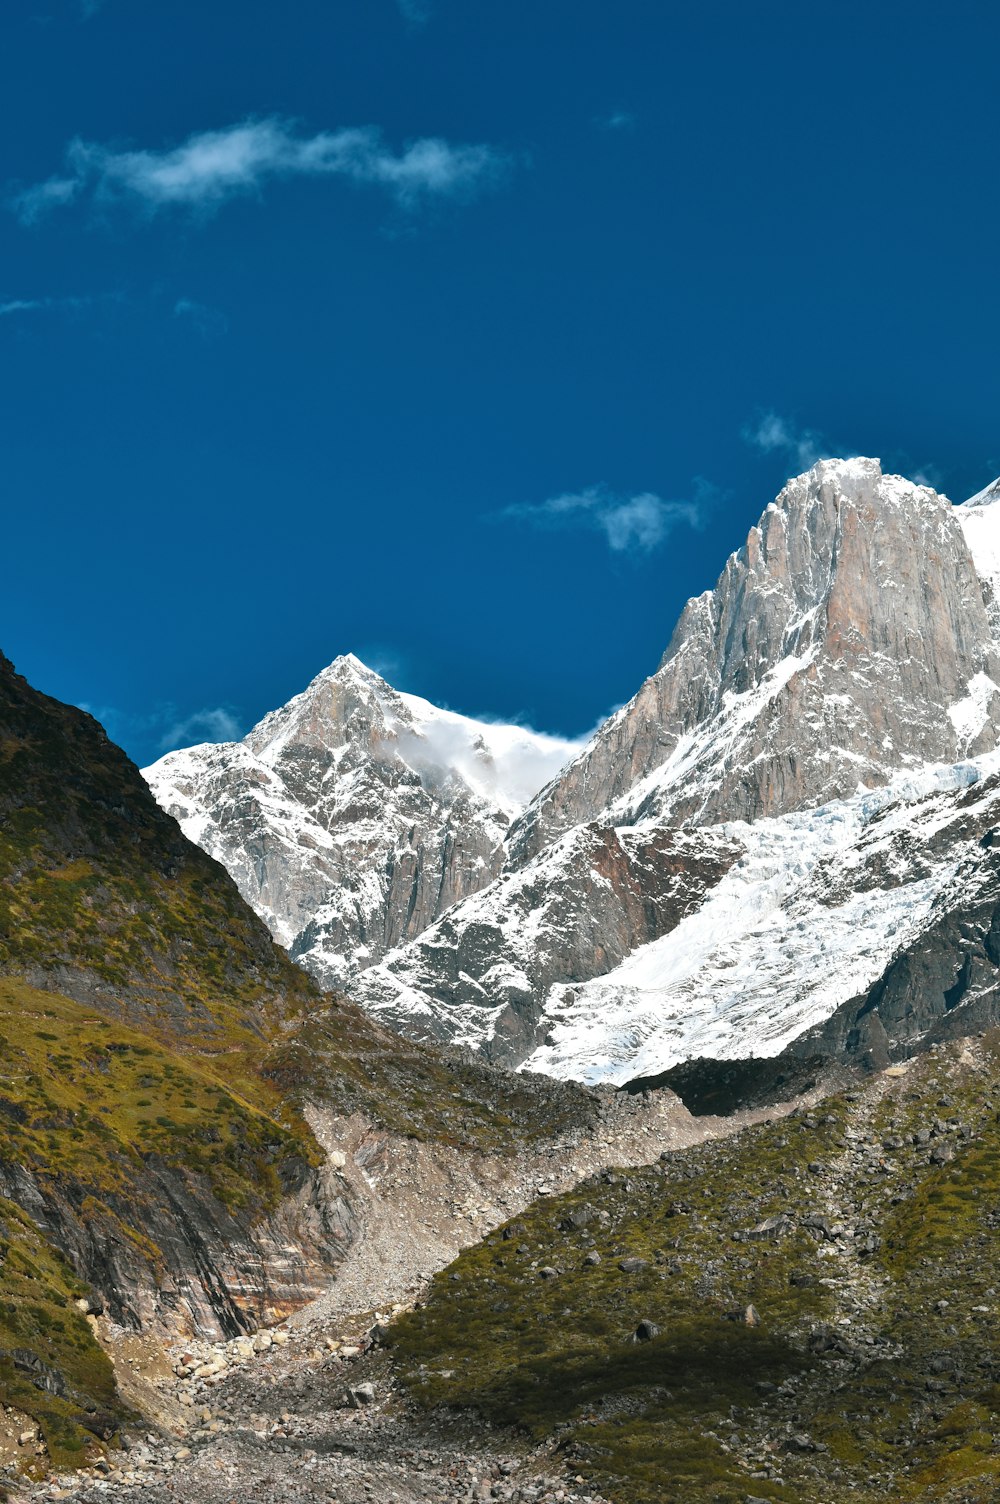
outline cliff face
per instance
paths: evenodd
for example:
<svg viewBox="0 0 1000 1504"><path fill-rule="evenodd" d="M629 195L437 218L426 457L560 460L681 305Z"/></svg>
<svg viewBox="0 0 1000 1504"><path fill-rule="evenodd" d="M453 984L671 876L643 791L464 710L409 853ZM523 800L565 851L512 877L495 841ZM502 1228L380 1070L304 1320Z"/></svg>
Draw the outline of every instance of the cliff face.
<svg viewBox="0 0 1000 1504"><path fill-rule="evenodd" d="M354 657L339 658L289 704L267 716L241 743L207 745L169 754L145 772L156 797L194 839L226 865L247 901L264 917L274 935L325 986L335 985L415 936L458 901L485 886L500 869L509 822L539 785L576 749L573 744L512 727L476 722L396 691Z"/></svg>
<svg viewBox="0 0 1000 1504"><path fill-rule="evenodd" d="M0 1163L0 1193L25 1211L44 1238L61 1252L88 1291L90 1301L123 1327L210 1338L227 1338L282 1319L325 1290L358 1231L354 1210L343 1196L331 1194L321 1171L302 1165L297 1184L289 1177L280 1201L268 1211L228 1208L215 1196L209 1179L150 1155L143 1159L141 1189L98 1190L90 1179L53 1178L20 1164Z"/></svg>

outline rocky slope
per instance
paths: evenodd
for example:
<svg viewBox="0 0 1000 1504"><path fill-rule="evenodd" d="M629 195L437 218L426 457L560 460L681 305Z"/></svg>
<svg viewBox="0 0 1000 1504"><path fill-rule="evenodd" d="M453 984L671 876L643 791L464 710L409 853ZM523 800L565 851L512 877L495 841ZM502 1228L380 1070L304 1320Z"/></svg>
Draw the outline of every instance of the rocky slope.
<svg viewBox="0 0 1000 1504"><path fill-rule="evenodd" d="M486 885L499 869L510 821L544 782L577 750L577 744L510 726L474 721L394 689L351 655L339 658L287 705L269 715L239 743L200 746L169 754L144 772L160 804L178 819L185 833L224 864L274 935L325 986L335 985L417 934L458 901Z"/></svg>
<svg viewBox="0 0 1000 1504"><path fill-rule="evenodd" d="M114 1360L128 1400L145 1419L130 1431L125 1452L110 1455L81 1476L59 1475L54 1496L80 1499L165 1500L180 1496L232 1504L234 1500L322 1498L400 1500L468 1497L470 1485L493 1498L535 1501L567 1497L567 1477L557 1450L446 1415L427 1416L402 1399L385 1342L390 1317L425 1297L429 1279L455 1258L540 1197L571 1190L580 1178L623 1159L645 1161L744 1127L754 1116L693 1119L669 1091L648 1096L605 1092L590 1124L567 1121L548 1142L522 1125L518 1153L496 1153L390 1131L357 1112L309 1111L343 1192L356 1208L361 1226L334 1281L324 1294L276 1328L223 1342L189 1338L165 1348L118 1326L105 1314L93 1322ZM537 1100L540 1084L527 1081ZM38 1493L52 1498L51 1483Z"/></svg>
<svg viewBox="0 0 1000 1504"><path fill-rule="evenodd" d="M1000 1158L998 1040L995 1028L987 1036L936 1050L785 1118L634 1170L609 1170L583 1181L569 1195L541 1203L462 1257L436 1281L429 1302L396 1322L391 1347L407 1390L431 1414L444 1404L557 1444L567 1472L623 1504L678 1498L689 1504L864 1504L888 1497L903 1504L989 1504L1000 1486L1000 1452L996 1426L1000 1349L996 1339L997 1169Z"/></svg>
<svg viewBox="0 0 1000 1504"><path fill-rule="evenodd" d="M926 488L883 475L876 461L823 462L788 485L710 592L688 603L660 669L514 824L501 876L359 979L355 992L375 1014L419 1036L458 1039L495 1057L559 1075L620 1082L662 1071L689 1057L772 1055L878 984L892 962L949 913L960 928L965 905L978 901L986 843L994 822L997 729L1000 724L994 581L1000 571L1000 510L991 489L961 509ZM888 1033L908 1050L932 1027L940 1005L922 994L906 1022L895 1016ZM963 962L959 950L941 957L942 987L950 990Z"/></svg>

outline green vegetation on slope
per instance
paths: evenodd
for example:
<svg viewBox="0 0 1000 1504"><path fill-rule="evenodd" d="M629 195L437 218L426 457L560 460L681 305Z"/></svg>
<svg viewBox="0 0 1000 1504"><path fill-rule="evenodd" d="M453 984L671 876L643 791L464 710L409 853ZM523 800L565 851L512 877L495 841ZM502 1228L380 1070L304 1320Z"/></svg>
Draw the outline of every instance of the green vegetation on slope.
<svg viewBox="0 0 1000 1504"><path fill-rule="evenodd" d="M269 1049L263 1069L288 1099L320 1102L339 1113L361 1112L394 1133L477 1150L487 1153L512 1152L526 1144L592 1127L601 1113L600 1096L574 1083L561 1083L528 1075L512 1076L507 1070L409 1041L388 1031L353 1004L327 998Z"/></svg>
<svg viewBox="0 0 1000 1504"><path fill-rule="evenodd" d="M98 1438L112 1438L124 1416L110 1363L74 1301L85 1293L83 1285L14 1203L0 1198L0 1392L4 1403L31 1417L41 1429L51 1464L57 1468L80 1467L98 1450Z"/></svg>
<svg viewBox="0 0 1000 1504"><path fill-rule="evenodd" d="M17 1164L44 1178L80 1186L94 1196L110 1191L136 1199L145 1163L151 1158L202 1176L218 1199L231 1208L271 1209L280 1197L282 1163L288 1159L320 1161L320 1153L301 1121L279 1122L284 1109L274 1088L245 1069L228 1070L229 1059L183 1054L69 999L0 977L0 1164Z"/></svg>
<svg viewBox="0 0 1000 1504"><path fill-rule="evenodd" d="M474 1407L495 1421L557 1439L571 1472L584 1472L614 1499L639 1504L674 1496L688 1504L743 1504L748 1496L791 1504L855 1504L890 1497L902 1504L984 1504L1000 1495L1000 1113L1000 1067L992 1041L977 1041L974 1061L946 1050L816 1108L677 1155L660 1165L594 1177L569 1195L539 1203L517 1223L465 1254L437 1279L427 1305L396 1323L394 1345L403 1381L423 1404ZM646 1320L660 1329L650 1340L634 1340Z"/></svg>
<svg viewBox="0 0 1000 1504"><path fill-rule="evenodd" d="M315 987L272 941L222 868L183 836L175 821L159 809L138 770L89 715L37 693L0 654L0 972L58 979L59 990L94 998L105 1009L164 1036L205 1038L221 1030L247 1036L303 1010L317 996Z"/></svg>

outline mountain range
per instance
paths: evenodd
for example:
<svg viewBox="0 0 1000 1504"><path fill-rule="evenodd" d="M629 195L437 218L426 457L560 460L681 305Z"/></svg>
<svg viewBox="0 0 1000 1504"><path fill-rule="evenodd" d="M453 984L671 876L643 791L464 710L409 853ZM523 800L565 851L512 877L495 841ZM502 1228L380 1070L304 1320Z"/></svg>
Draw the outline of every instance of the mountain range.
<svg viewBox="0 0 1000 1504"><path fill-rule="evenodd" d="M172 753L145 773L159 801L205 849L223 861L277 938L323 982L343 984L371 1015L415 1038L465 1046L507 1065L590 1082L653 1078L697 1058L728 1060L822 1051L888 1061L994 1007L990 932L997 875L991 835L1000 796L1000 482L961 506L866 459L821 462L786 485L710 589L687 603L656 673L581 747L459 717L397 693L354 659L341 659L240 743Z"/></svg>
<svg viewBox="0 0 1000 1504"><path fill-rule="evenodd" d="M46 1498L133 1500L336 1497L381 1503L478 1496L525 1504L563 1498L651 1504L668 1494L699 1504L856 1504L890 1496L914 1504L987 1504L1000 1486L995 1313L1000 1022L1000 483L960 507L865 460L825 461L789 483L710 590L688 604L655 674L583 745L434 708L345 657L240 742L172 753L143 777L91 716L38 692L0 655L0 1474Z"/></svg>

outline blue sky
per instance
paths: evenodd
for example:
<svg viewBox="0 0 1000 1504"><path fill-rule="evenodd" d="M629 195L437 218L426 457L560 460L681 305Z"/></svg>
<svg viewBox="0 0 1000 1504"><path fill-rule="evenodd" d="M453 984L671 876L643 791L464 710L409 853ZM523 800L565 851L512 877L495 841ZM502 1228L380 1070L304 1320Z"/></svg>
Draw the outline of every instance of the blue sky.
<svg viewBox="0 0 1000 1504"><path fill-rule="evenodd" d="M94 708L140 762L176 743L241 732L341 652L354 651L404 688L453 707L576 734L631 694L657 663L685 597L708 586L782 482L820 453L871 453L962 498L1000 473L997 260L1000 135L994 118L1000 11L985 3L672 3L666 0L116 0L9 0L0 14L0 449L5 570L0 646L40 688Z"/></svg>

